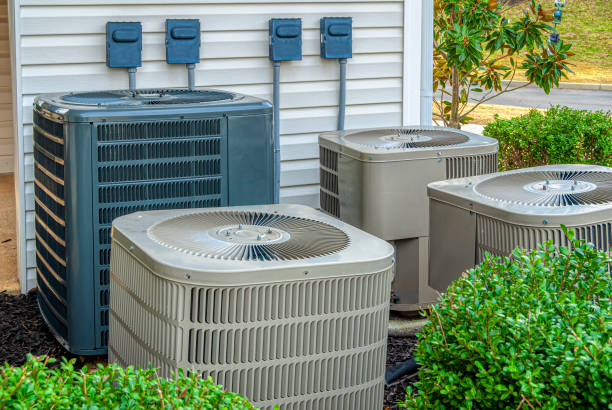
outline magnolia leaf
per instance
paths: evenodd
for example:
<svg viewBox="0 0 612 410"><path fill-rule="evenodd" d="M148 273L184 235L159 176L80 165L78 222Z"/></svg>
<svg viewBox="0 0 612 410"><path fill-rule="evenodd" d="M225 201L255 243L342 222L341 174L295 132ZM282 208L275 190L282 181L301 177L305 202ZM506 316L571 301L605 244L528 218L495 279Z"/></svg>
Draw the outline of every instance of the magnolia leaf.
<svg viewBox="0 0 612 410"><path fill-rule="evenodd" d="M556 8L551 8L547 9L543 9L544 14L547 15L552 15L554 13L555 9Z"/></svg>

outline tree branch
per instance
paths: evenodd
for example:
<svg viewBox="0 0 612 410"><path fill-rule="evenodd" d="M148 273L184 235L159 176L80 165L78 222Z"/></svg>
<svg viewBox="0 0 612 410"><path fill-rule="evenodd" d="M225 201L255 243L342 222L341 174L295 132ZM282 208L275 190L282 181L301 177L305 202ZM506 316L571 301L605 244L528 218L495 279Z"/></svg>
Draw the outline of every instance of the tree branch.
<svg viewBox="0 0 612 410"><path fill-rule="evenodd" d="M511 92L524 87L528 86L534 82L531 81L519 86L513 88L509 90L507 88L496 94L488 98L485 98L481 100L464 115L464 116L468 115L473 111L480 105L498 96L507 92Z"/></svg>
<svg viewBox="0 0 612 410"><path fill-rule="evenodd" d="M433 41L434 48L444 59L448 61L446 54L440 48L439 50L439 45L435 39L435 37Z"/></svg>

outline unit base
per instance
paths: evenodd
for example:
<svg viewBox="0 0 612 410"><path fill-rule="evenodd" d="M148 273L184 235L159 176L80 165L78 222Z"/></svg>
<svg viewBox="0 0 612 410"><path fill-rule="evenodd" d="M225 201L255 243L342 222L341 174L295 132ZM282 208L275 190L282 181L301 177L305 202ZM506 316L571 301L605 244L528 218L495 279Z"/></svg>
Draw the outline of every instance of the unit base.
<svg viewBox="0 0 612 410"><path fill-rule="evenodd" d="M400 312L406 312L417 311L426 309L430 305L436 303L439 294L432 288L428 285L429 279L428 252L429 254L429 237L419 237L390 241L395 248L396 254L395 274L392 284L392 294L390 310Z"/></svg>
<svg viewBox="0 0 612 410"><path fill-rule="evenodd" d="M401 316L413 317L418 316L418 312L426 310L430 306L434 305L438 302L432 300L431 302L419 304L406 304L390 303L390 311L392 311L401 314Z"/></svg>
<svg viewBox="0 0 612 410"><path fill-rule="evenodd" d="M91 349L76 349L71 346L65 338L61 336L51 324L51 323L40 306L40 300L37 300L38 308L42 318L45 324L60 345L69 352L75 355L82 356L95 356L104 355L108 353L107 348Z"/></svg>

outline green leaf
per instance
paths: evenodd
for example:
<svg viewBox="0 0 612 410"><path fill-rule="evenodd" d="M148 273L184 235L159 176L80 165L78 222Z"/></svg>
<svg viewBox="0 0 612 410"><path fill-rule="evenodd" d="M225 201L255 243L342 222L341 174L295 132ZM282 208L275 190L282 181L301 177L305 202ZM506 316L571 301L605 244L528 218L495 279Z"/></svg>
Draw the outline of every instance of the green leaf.
<svg viewBox="0 0 612 410"><path fill-rule="evenodd" d="M527 399L537 409L607 408L612 398L612 388L610 379L612 323L612 278L609 273L611 260L606 252L595 249L593 245L576 239L575 233L562 226L570 247L556 247L551 240L529 250L515 249L510 257L491 256L485 253L483 261L455 280L431 310L427 322L421 330L415 356L421 365L418 382L409 390L403 406L416 409L445 408L523 408ZM521 150L520 142L537 145L525 153L529 159L540 153L566 149L581 136L572 127L604 125L605 129L599 136L609 142L612 119L608 114L574 110L564 107L553 107L545 113L534 111L509 121L499 120L485 127L485 133L499 138L501 156Z"/></svg>

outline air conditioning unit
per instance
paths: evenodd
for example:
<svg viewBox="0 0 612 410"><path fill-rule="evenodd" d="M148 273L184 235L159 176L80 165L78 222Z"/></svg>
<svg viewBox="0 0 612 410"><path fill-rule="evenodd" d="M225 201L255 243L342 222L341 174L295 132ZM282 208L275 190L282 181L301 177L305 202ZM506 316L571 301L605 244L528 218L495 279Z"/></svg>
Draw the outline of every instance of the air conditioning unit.
<svg viewBox="0 0 612 410"><path fill-rule="evenodd" d="M272 203L274 187L274 155L271 109L269 102L238 94L211 90L165 90L111 91L42 95L34 102L33 123L35 173L35 222L37 281L39 304L44 319L66 349L80 355L105 353L107 348L108 322L110 235L112 220L118 216L145 209L192 208Z"/></svg>
<svg viewBox="0 0 612 410"><path fill-rule="evenodd" d="M444 293L449 284L459 277L461 273L483 261L486 252L495 256L509 256L515 248L534 249L538 244L552 239L557 246L567 246L567 240L560 225L575 229L577 237L593 243L597 247L609 253L612 246L612 168L587 165L549 165L481 176L431 183L427 189L430 200L430 286Z"/></svg>
<svg viewBox="0 0 612 410"><path fill-rule="evenodd" d="M383 397L390 285L393 273L393 248L386 242L308 207L295 205L268 205L268 206L138 212L114 220L112 249L109 360L123 365L157 366L161 375L168 376L179 368L213 378L218 383L247 397L259 408L303 409L381 409Z"/></svg>
<svg viewBox="0 0 612 410"><path fill-rule="evenodd" d="M428 285L427 273L428 245L429 238L427 184L439 180L491 173L497 171L497 158L498 144L494 139L450 128L417 126L417 127L365 129L326 133L319 136L320 154L320 204L323 211L385 240L392 241L396 249L396 273L393 285L393 310L416 310L435 300L438 295Z"/></svg>

